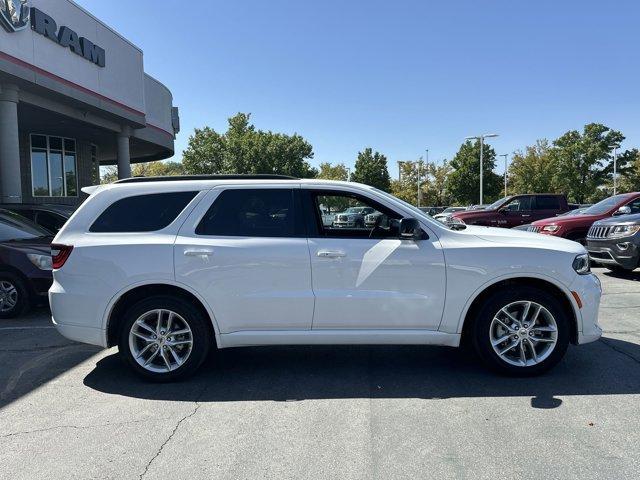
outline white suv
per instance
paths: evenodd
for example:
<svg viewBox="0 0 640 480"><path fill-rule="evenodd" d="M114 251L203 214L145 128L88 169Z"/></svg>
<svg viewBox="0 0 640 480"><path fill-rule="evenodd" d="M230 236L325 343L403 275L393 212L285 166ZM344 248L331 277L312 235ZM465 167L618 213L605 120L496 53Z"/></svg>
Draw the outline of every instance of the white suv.
<svg viewBox="0 0 640 480"><path fill-rule="evenodd" d="M121 356L140 374L158 380L170 380L192 373L202 364L211 348L263 345L320 344L414 344L459 346L462 342L472 344L482 360L494 369L511 374L538 374L561 360L569 343L581 344L597 340L602 333L596 321L601 291L597 278L590 273L587 253L579 243L526 232L474 226L447 227L410 205L376 189L356 183L282 178L271 176L213 178L131 179L88 189L91 195L57 235L52 246L54 281L49 293L53 321L60 332L70 339L106 347L118 345ZM337 228L322 221L323 210L341 211L350 207L370 207L382 217L373 228Z"/></svg>

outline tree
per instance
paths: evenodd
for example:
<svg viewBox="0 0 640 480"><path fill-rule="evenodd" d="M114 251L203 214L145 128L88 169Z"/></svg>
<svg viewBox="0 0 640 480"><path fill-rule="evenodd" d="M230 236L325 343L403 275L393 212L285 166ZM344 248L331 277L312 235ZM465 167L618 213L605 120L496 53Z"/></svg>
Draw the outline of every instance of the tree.
<svg viewBox="0 0 640 480"><path fill-rule="evenodd" d="M480 140L473 141L468 140L463 143L450 164L453 171L448 175L446 187L453 200L461 204L474 204L478 202L479 196L480 162ZM493 171L496 163L496 153L490 145L485 144L483 148L483 190L485 203L497 199L502 189L502 177Z"/></svg>
<svg viewBox="0 0 640 480"><path fill-rule="evenodd" d="M320 163L318 176L316 178L329 180L348 181L349 179L349 173L347 167L342 163L334 165L328 162Z"/></svg>
<svg viewBox="0 0 640 480"><path fill-rule="evenodd" d="M117 167L112 165L100 167L100 183L105 184L112 183L118 180L118 176Z"/></svg>
<svg viewBox="0 0 640 480"><path fill-rule="evenodd" d="M619 145L625 138L621 133L601 124L592 123L585 126L582 133L575 130L569 131L554 141L554 147L552 151L556 165L554 179L554 183L557 189L567 194L570 200L580 203L596 200L603 194L597 189L610 180L612 169L611 155L614 145Z"/></svg>
<svg viewBox="0 0 640 480"><path fill-rule="evenodd" d="M421 178L421 201L425 199L425 187L424 178L425 166L421 159L417 162L409 161L404 161L399 163L400 167L400 179L391 181L390 184L390 193L399 198L413 205L417 205L418 189L418 166L420 166Z"/></svg>
<svg viewBox="0 0 640 480"><path fill-rule="evenodd" d="M161 162L163 161L157 161L155 162L139 163L132 165L132 176L137 177L157 177L181 175L184 174L184 168L182 163L173 161Z"/></svg>
<svg viewBox="0 0 640 480"><path fill-rule="evenodd" d="M183 152L183 162L185 173L192 174L280 174L301 177L315 177L317 172L306 160L314 157L312 147L304 138L297 134L289 135L267 131L258 130L250 122L250 114L239 113L228 119L229 127L223 135L208 127L195 130L189 140L187 149Z"/></svg>
<svg viewBox="0 0 640 480"><path fill-rule="evenodd" d="M508 171L508 190L512 193L559 193L554 182L554 175L556 168L556 158L552 152L552 148L546 139L542 139L537 141L535 145L526 147L525 152L517 151L513 154L512 162Z"/></svg>
<svg viewBox="0 0 640 480"><path fill-rule="evenodd" d="M452 171L450 163L445 160L441 165L437 165L434 163L429 164L427 167L428 176L430 180L427 184L427 199L429 200L429 204L436 206L448 205L450 200L447 188L447 180Z"/></svg>
<svg viewBox="0 0 640 480"><path fill-rule="evenodd" d="M379 152L374 152L369 147L358 153L357 159L355 163L355 170L352 176L351 180L357 182L369 185L384 191L390 191L390 177L387 165L387 157Z"/></svg>
<svg viewBox="0 0 640 480"><path fill-rule="evenodd" d="M619 178L619 192L631 192L640 191L640 151L634 148L626 151L621 155L619 157L621 174Z"/></svg>

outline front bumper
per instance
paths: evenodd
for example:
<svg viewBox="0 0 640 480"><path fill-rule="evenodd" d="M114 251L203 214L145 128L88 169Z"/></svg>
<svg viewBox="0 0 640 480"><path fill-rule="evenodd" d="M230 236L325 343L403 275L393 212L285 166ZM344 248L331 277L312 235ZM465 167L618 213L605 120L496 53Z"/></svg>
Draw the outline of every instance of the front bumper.
<svg viewBox="0 0 640 480"><path fill-rule="evenodd" d="M578 275L569 288L574 292L577 293L581 300L583 307L578 309L580 317L578 327L577 344L583 344L593 342L600 338L602 334L602 330L598 322L598 315L602 290L600 280L594 274Z"/></svg>
<svg viewBox="0 0 640 480"><path fill-rule="evenodd" d="M640 250L637 244L632 241L632 237L623 238L598 240L594 239L587 239L587 248L591 260L598 263L615 266L631 270L638 267L640 256Z"/></svg>

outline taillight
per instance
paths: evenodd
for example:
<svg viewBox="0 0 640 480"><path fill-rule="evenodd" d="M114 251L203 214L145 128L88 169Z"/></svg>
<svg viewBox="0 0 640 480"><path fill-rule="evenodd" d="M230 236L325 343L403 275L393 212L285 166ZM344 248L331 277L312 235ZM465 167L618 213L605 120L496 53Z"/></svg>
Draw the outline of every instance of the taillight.
<svg viewBox="0 0 640 480"><path fill-rule="evenodd" d="M62 245L58 244L52 244L51 247L52 265L53 269L60 269L65 263L69 257L73 249L73 246Z"/></svg>

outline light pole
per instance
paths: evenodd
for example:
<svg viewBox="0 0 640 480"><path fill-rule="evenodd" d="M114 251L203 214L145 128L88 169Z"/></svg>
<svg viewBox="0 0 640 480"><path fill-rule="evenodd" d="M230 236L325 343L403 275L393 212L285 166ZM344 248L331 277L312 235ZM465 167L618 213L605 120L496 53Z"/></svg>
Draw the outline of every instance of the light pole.
<svg viewBox="0 0 640 480"><path fill-rule="evenodd" d="M507 172L508 162L507 157L508 159L508 154L501 154L498 156L504 157L505 170L504 173L504 195L506 198L507 194Z"/></svg>
<svg viewBox="0 0 640 480"><path fill-rule="evenodd" d="M351 167L346 167L347 173L347 182L348 182L352 181L350 180L351 174Z"/></svg>
<svg viewBox="0 0 640 480"><path fill-rule="evenodd" d="M495 134L484 134L477 136L473 136L465 137L465 140L471 140L473 139L480 140L480 198L479 196L481 206L483 203L483 151L484 139L487 138L497 137L499 135L494 133Z"/></svg>
<svg viewBox="0 0 640 480"><path fill-rule="evenodd" d="M613 177L613 195L617 195L617 149L621 146L619 145L614 145L613 148L613 164L614 168Z"/></svg>

